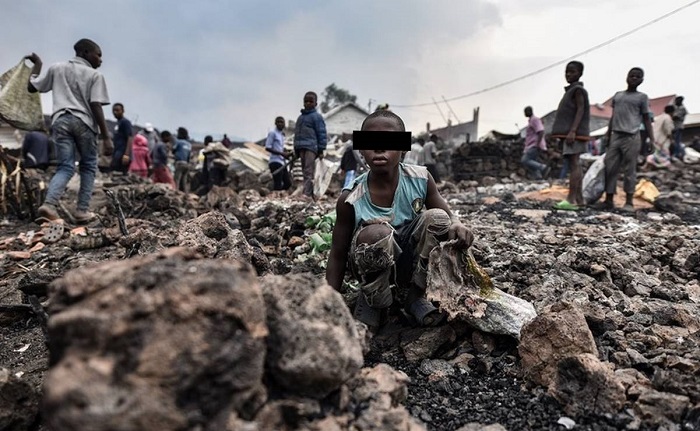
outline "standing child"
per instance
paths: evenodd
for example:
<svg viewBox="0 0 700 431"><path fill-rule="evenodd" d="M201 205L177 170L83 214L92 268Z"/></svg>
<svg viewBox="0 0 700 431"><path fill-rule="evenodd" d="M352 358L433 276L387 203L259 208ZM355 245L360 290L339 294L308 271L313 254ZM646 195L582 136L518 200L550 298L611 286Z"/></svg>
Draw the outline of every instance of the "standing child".
<svg viewBox="0 0 700 431"><path fill-rule="evenodd" d="M317 97L316 93L310 91L305 94L303 99L304 109L301 110L301 114L298 118L296 123L294 141L294 150L296 154L300 159L303 173L303 195L309 198L313 198L315 167L315 159L323 157L323 153L326 148L327 142L326 126L322 116L316 111L317 101Z"/></svg>
<svg viewBox="0 0 700 431"><path fill-rule="evenodd" d="M152 179L154 183L161 183L168 184L173 189L177 189L168 165L168 145L171 145L172 141L172 136L170 132L166 130L161 132L161 141L156 142L152 155L152 162L153 170Z"/></svg>
<svg viewBox="0 0 700 431"><path fill-rule="evenodd" d="M583 63L576 61L570 61L565 68L565 78L569 85L564 88L565 93L561 100L557 110L552 128L552 137L558 138L562 141L565 164L569 166L570 173L568 198L554 205L554 209L565 210L577 210L584 204L582 190L583 174L579 159L581 154L587 151L587 143L591 139L589 135L590 109L588 94L580 81L584 68Z"/></svg>
<svg viewBox="0 0 700 431"><path fill-rule="evenodd" d="M265 148L270 154L268 166L273 176L273 190L288 190L291 186L291 180L289 172L287 168L283 168L285 164L285 159L290 158L292 154L284 149L285 136L284 131L285 125L285 121L283 117L279 116L275 118L275 129L269 132L266 141Z"/></svg>
<svg viewBox="0 0 700 431"><path fill-rule="evenodd" d="M597 208L607 210L614 209L613 199L616 192L618 177L621 167L624 173L624 181L623 185L626 196L625 204L622 209L628 212L634 211L633 200L636 184L636 173L637 159L641 146L639 131L639 126L643 121L647 130L653 130L649 116L649 103L648 96L644 93L637 91L638 86L644 81L644 71L638 67L634 67L628 73L626 81L628 86L627 90L618 92L613 96L612 104L613 112L608 129L607 136L609 144L605 155L605 182L606 196L605 201L600 203ZM651 146L655 148L655 138L653 132L649 137Z"/></svg>
<svg viewBox="0 0 700 431"><path fill-rule="evenodd" d="M133 139L132 148L132 159L129 165L129 172L137 175L143 178L148 178L148 168L151 164L151 159L148 146L148 139L143 134L136 134Z"/></svg>
<svg viewBox="0 0 700 431"><path fill-rule="evenodd" d="M52 137L55 144L56 156L58 164L56 172L50 181L45 202L38 209L39 216L51 220L59 219L56 207L75 171L76 152L80 157L79 168L80 180L77 207L72 217L78 222L88 222L96 216L89 209L89 204L92 196L97 168L97 133L99 129L105 152L111 154L113 147L107 129L102 106L110 103L103 75L95 70L102 64L102 51L96 43L88 39L81 39L74 45L75 57L67 62L51 66L45 76L40 78L42 62L38 55L33 53L25 57L34 63L27 89L31 93L53 91Z"/></svg>
<svg viewBox="0 0 700 431"><path fill-rule="evenodd" d="M338 291L341 287L346 269L350 269L354 277L360 281L361 290L354 313L357 319L374 328L380 325L382 314L396 299L401 302L407 313L411 315L422 325L437 325L444 317L425 297L429 253L441 240L456 239L459 245L467 249L472 243L472 233L450 211L447 204L438 191L434 180L425 167L400 163L402 151L362 150L370 171L356 178L351 187L343 189L336 204L337 221L334 229L326 276L328 283ZM391 111L381 110L373 113L363 121L362 131L405 132L403 120Z"/></svg>

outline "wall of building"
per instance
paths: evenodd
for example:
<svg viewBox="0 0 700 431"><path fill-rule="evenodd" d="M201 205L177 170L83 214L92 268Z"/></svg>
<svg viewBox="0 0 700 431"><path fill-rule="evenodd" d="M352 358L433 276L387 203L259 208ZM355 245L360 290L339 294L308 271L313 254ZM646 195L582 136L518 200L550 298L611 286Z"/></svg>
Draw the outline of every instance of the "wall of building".
<svg viewBox="0 0 700 431"><path fill-rule="evenodd" d="M355 130L360 130L361 125L367 115L352 108L342 110L326 120L327 133L330 135L340 135L344 133L351 133Z"/></svg>

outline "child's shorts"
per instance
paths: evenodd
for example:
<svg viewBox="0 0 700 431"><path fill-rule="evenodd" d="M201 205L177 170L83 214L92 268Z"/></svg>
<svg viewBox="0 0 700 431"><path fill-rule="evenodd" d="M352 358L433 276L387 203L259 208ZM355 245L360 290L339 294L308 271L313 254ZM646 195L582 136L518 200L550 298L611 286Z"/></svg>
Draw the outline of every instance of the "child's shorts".
<svg viewBox="0 0 700 431"><path fill-rule="evenodd" d="M357 228L353 236L350 249L350 269L354 278L360 281L362 292L370 306L377 308L389 307L395 298L403 301L411 284L425 291L428 257L433 248L447 238L447 232L451 223L449 216L443 209L430 209L423 212L410 222L395 228L387 222L364 224ZM363 229L373 224L380 224L388 227L388 234L372 244L358 244L357 239Z"/></svg>

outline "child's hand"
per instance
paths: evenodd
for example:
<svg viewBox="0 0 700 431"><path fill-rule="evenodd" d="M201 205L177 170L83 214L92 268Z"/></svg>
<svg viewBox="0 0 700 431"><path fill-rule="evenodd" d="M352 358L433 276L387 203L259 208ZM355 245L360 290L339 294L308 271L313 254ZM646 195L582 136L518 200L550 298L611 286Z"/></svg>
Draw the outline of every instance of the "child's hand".
<svg viewBox="0 0 700 431"><path fill-rule="evenodd" d="M570 144L574 142L576 136L575 131L571 131L567 134L566 141L566 142Z"/></svg>
<svg viewBox="0 0 700 431"><path fill-rule="evenodd" d="M448 232L448 240L457 240L457 246L464 248L470 247L473 242L474 237L470 229L460 222L456 221L450 225Z"/></svg>

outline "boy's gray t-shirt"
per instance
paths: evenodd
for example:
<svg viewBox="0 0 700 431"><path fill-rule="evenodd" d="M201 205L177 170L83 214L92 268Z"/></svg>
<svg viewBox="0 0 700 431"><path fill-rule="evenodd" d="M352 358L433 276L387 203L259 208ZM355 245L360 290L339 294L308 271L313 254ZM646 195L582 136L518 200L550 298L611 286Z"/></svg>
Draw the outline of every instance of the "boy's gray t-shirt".
<svg viewBox="0 0 700 431"><path fill-rule="evenodd" d="M69 112L79 118L95 132L98 133L98 126L92 114L90 103L95 102L105 105L110 104L105 81L103 75L93 68L88 61L80 57L76 57L66 62L52 65L44 77L32 77L30 81L36 90L42 93L52 91L53 105L52 121L56 120L62 113Z"/></svg>
<svg viewBox="0 0 700 431"><path fill-rule="evenodd" d="M649 109L649 101L648 96L644 93L636 91L619 91L614 95L612 100L613 114L611 123L613 132L620 132L630 134L634 134L638 132L641 124L643 124L644 116L648 115Z"/></svg>

